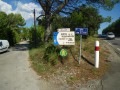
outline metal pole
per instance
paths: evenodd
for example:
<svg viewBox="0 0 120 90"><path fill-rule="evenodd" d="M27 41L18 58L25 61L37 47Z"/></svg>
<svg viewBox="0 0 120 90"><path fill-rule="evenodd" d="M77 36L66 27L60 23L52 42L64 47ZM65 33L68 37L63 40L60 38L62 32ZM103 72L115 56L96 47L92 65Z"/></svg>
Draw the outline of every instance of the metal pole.
<svg viewBox="0 0 120 90"><path fill-rule="evenodd" d="M80 63L82 51L82 35L80 35L80 52L79 61L79 65Z"/></svg>

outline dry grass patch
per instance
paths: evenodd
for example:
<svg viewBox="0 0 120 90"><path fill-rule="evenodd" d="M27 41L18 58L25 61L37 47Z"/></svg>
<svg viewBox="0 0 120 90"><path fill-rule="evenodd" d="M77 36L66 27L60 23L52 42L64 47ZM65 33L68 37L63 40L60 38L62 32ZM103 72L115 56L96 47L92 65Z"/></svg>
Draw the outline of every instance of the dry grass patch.
<svg viewBox="0 0 120 90"><path fill-rule="evenodd" d="M83 41L82 46L82 58L80 62L80 64L78 64L79 48L79 41L76 41L76 45L74 46L68 46L63 48L66 48L68 52L68 56L63 58L60 57L59 53L58 53L61 47L58 46L53 48L54 50L55 48L55 52L50 52L50 54L46 53L48 54L50 58L48 59L50 62L46 63L45 61L44 63L44 58L45 50L44 46L36 49L32 49L30 52L30 57L32 62L32 66L34 69L41 77L42 78L51 82L60 84L67 83L69 85L73 85L79 83L85 83L90 80L97 79L101 78L105 73L108 70L109 64L110 63L106 62L106 58L108 57L110 53L108 49L107 49L102 41L100 41L101 48L100 49L100 68L96 69L94 66L94 45L96 38L91 37ZM55 61L53 65L50 61ZM57 53L56 55L56 51L57 49ZM52 48L51 45L50 48Z"/></svg>

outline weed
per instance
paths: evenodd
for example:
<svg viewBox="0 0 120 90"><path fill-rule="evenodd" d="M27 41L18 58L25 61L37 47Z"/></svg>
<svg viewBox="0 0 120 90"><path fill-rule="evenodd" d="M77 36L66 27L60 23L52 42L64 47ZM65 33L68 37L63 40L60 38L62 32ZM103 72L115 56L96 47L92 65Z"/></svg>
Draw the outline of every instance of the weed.
<svg viewBox="0 0 120 90"><path fill-rule="evenodd" d="M41 73L44 74L44 73L49 71L49 66L45 67L46 66L42 63L39 63L33 62L32 65L34 69L39 73L37 74Z"/></svg>

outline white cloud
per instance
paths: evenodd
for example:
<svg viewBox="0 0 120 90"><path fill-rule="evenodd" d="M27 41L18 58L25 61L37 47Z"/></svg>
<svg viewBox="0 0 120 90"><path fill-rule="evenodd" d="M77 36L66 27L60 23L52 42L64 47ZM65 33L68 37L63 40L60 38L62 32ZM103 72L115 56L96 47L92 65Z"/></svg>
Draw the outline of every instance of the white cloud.
<svg viewBox="0 0 120 90"><path fill-rule="evenodd" d="M22 16L26 21L33 18L33 11L35 8L36 12L36 17L40 15L41 10L42 10L40 6L39 6L34 3L31 3L33 2L22 4L24 3L18 2L16 4L16 9L13 10L12 5L9 4L5 2L0 0L0 11L3 11L7 13L7 14L12 13L20 13Z"/></svg>
<svg viewBox="0 0 120 90"><path fill-rule="evenodd" d="M3 11L7 13L8 14L12 12L12 7L9 3L8 5L7 3L0 0L0 11Z"/></svg>
<svg viewBox="0 0 120 90"><path fill-rule="evenodd" d="M35 8L36 12L36 16L39 16L42 9L40 8L42 7L40 7L34 3L30 2L30 3L23 4L20 2L18 2L16 10L13 12L18 13L20 13L25 19L26 20L33 18L33 11Z"/></svg>

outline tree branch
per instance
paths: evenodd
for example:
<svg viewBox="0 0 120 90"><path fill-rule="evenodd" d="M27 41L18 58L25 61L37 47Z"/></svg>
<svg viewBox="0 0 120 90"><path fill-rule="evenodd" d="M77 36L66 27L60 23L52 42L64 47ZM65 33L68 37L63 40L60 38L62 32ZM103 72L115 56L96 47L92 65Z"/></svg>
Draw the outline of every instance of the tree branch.
<svg viewBox="0 0 120 90"><path fill-rule="evenodd" d="M54 13L58 14L64 7L68 4L69 0L65 0L57 9Z"/></svg>
<svg viewBox="0 0 120 90"><path fill-rule="evenodd" d="M39 3L44 11L45 11L46 6L45 5L42 1L43 0L38 0Z"/></svg>

